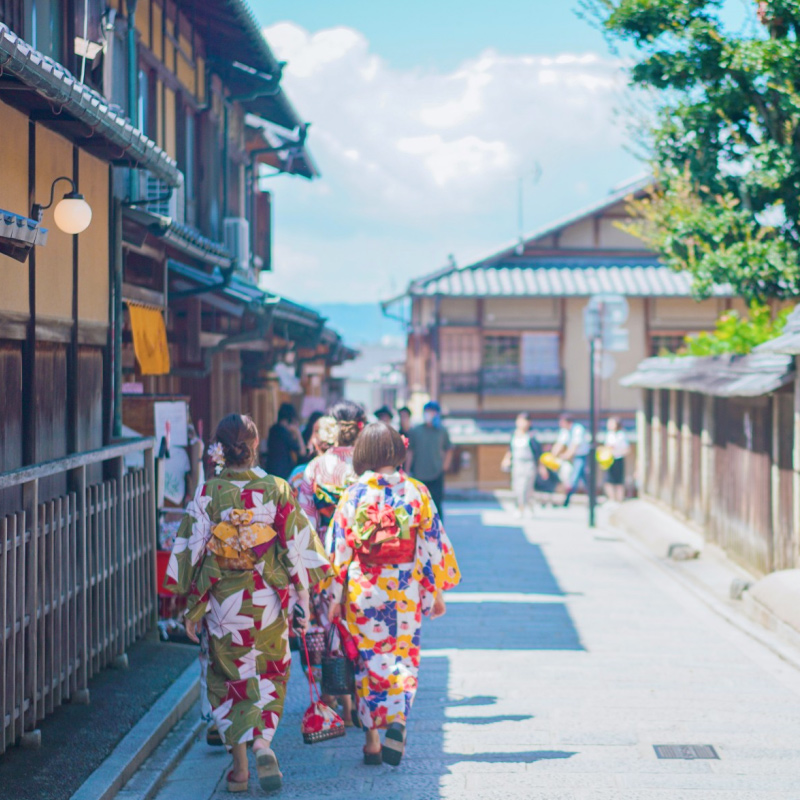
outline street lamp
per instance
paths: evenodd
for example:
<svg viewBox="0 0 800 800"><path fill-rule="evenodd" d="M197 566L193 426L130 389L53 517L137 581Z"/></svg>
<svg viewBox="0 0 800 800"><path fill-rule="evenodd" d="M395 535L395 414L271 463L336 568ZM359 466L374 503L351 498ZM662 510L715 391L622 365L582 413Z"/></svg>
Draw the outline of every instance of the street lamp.
<svg viewBox="0 0 800 800"><path fill-rule="evenodd" d="M81 194L77 193L77 188L73 180L63 175L55 179L52 184L49 203L45 206L34 204L30 216L41 223L44 211L52 206L54 201L55 186L60 181L68 181L71 186L71 191L65 194L57 204L54 210L54 220L58 228L68 234L81 234L89 225L92 218L92 209Z"/></svg>

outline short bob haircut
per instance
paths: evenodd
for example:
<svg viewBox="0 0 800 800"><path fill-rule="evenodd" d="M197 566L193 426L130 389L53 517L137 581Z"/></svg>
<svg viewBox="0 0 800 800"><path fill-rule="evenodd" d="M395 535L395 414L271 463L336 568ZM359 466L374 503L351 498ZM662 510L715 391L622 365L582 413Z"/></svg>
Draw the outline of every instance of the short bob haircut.
<svg viewBox="0 0 800 800"><path fill-rule="evenodd" d="M384 422L376 422L367 425L356 440L353 456L353 467L355 472L360 475L368 471L376 471L383 467L389 466L395 468L400 468L405 461L407 449L404 439L394 428Z"/></svg>

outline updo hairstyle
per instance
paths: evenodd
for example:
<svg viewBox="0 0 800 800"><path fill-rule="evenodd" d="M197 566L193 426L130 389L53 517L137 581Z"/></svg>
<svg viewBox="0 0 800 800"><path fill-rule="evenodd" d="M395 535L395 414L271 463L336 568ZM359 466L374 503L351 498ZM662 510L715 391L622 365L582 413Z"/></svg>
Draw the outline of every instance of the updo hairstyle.
<svg viewBox="0 0 800 800"><path fill-rule="evenodd" d="M356 441L353 457L353 467L355 472L360 475L368 471L376 471L383 467L400 468L405 461L407 449L404 437L390 425L380 422L375 422L366 427Z"/></svg>
<svg viewBox="0 0 800 800"><path fill-rule="evenodd" d="M337 402L327 413L336 420L338 429L337 445L341 447L353 446L367 421L367 416L364 408L359 404L346 400Z"/></svg>
<svg viewBox="0 0 800 800"><path fill-rule="evenodd" d="M231 414L220 420L215 433L215 439L222 447L225 460L225 466L229 468L248 468L255 464L259 439L259 432L251 417L238 414Z"/></svg>
<svg viewBox="0 0 800 800"><path fill-rule="evenodd" d="M336 446L338 439L338 424L335 418L328 415L319 418L317 422L317 438L321 445L327 448Z"/></svg>

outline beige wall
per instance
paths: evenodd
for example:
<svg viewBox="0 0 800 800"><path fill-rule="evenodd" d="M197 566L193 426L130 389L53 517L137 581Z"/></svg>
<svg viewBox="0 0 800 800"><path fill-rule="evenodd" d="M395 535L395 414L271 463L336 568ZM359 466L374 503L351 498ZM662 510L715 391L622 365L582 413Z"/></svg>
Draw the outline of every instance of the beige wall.
<svg viewBox="0 0 800 800"><path fill-rule="evenodd" d="M92 222L87 230L79 235L78 252L79 275L78 282L78 311L80 320L108 323L109 313L109 169L107 164L81 150L79 165L79 189L92 208Z"/></svg>
<svg viewBox="0 0 800 800"><path fill-rule="evenodd" d="M503 412L518 413L524 411L537 412L556 412L562 408L562 398L557 395L518 394L510 395L492 395L484 395L482 410L490 412Z"/></svg>
<svg viewBox="0 0 800 800"><path fill-rule="evenodd" d="M534 329L538 328L553 329L560 325L560 298L535 298L511 297L509 298L487 298L484 303L484 327L493 329L526 328Z"/></svg>
<svg viewBox="0 0 800 800"><path fill-rule="evenodd" d="M53 221L53 208L70 186L65 182L60 182L56 187L54 206L44 212L44 225L49 231L47 245L36 249L36 316L72 320L72 236L59 230ZM73 177L73 147L70 142L40 125L36 125L36 200L44 205L48 202L52 183L59 176Z"/></svg>
<svg viewBox="0 0 800 800"><path fill-rule="evenodd" d="M28 191L28 117L0 101L0 126L6 146L0 149L0 208L25 216L30 214ZM29 311L28 284L28 264L17 261L0 253L0 313L4 311L27 315Z"/></svg>
<svg viewBox="0 0 800 800"><path fill-rule="evenodd" d="M440 318L443 324L466 323L475 325L478 321L478 300L470 298L442 298L440 309Z"/></svg>
<svg viewBox="0 0 800 800"><path fill-rule="evenodd" d="M715 320L724 310L726 305L724 300L713 299L697 302L687 298L656 298L650 301L650 329L654 331L658 329L667 330L677 328L681 329L688 328L707 329L713 327Z"/></svg>

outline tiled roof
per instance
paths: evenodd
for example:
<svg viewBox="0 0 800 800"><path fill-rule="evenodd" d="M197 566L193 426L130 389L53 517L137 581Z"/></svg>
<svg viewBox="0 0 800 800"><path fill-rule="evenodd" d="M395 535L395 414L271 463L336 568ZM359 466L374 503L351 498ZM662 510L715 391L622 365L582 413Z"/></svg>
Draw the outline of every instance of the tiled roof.
<svg viewBox="0 0 800 800"><path fill-rule="evenodd" d="M38 221L14 213L0 208L0 237L10 239L32 245L46 245L48 230L40 227Z"/></svg>
<svg viewBox="0 0 800 800"><path fill-rule="evenodd" d="M11 75L49 102L62 113L85 124L90 132L85 141L90 142L96 137L109 143L118 153L117 158L109 158L112 162L133 163L148 170L171 186L181 186L182 176L174 161L119 112L113 110L106 98L79 81L64 66L36 50L21 39L4 24L0 22L0 74Z"/></svg>
<svg viewBox="0 0 800 800"><path fill-rule="evenodd" d="M621 259L605 263L601 259L581 262L569 260L554 262L525 261L521 260L480 265L447 271L413 282L408 293L413 296L436 295L463 297L564 297L574 296L583 297L606 292L645 297L691 297L691 281L688 275L679 273L655 261L648 263L626 263ZM719 295L729 294L721 289Z"/></svg>
<svg viewBox="0 0 800 800"><path fill-rule="evenodd" d="M654 389L676 389L723 397L736 397L759 396L773 392L792 381L795 375L792 356L757 353L740 356L692 357L664 357L647 359L640 363L635 372L619 381L623 386Z"/></svg>

